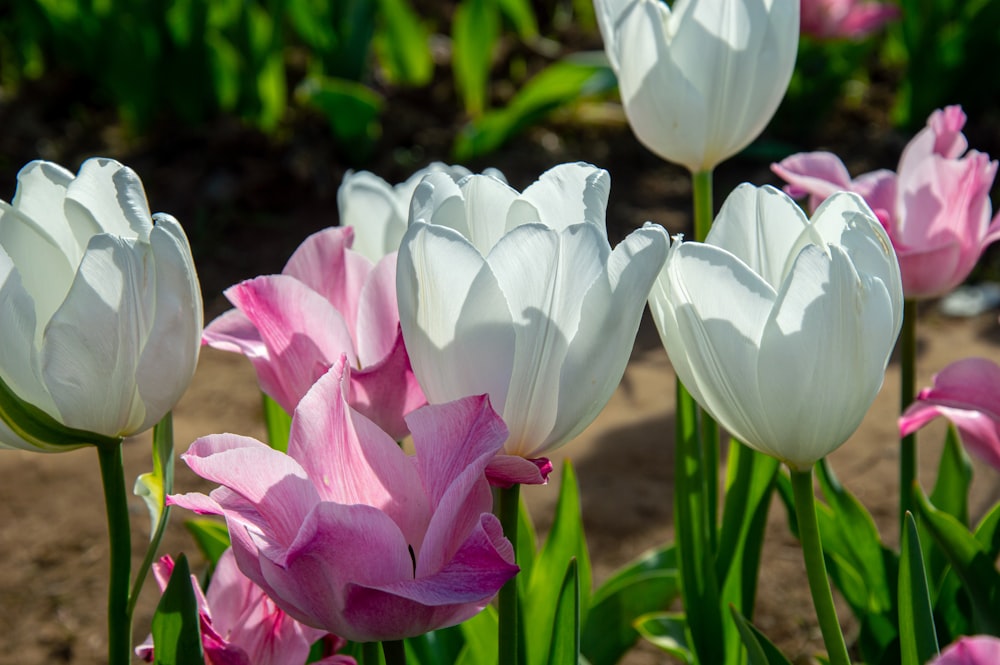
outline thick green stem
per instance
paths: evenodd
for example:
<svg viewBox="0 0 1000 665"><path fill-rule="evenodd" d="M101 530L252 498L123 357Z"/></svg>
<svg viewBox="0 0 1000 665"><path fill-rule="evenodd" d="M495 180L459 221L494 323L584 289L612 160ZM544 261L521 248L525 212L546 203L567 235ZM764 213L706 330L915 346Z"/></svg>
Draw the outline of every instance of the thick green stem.
<svg viewBox="0 0 1000 665"><path fill-rule="evenodd" d="M382 646L380 642L376 641L372 642L366 642L362 644L362 665L381 665L382 661Z"/></svg>
<svg viewBox="0 0 1000 665"><path fill-rule="evenodd" d="M386 665L406 665L406 655L404 642L401 640L389 640L382 643L383 652Z"/></svg>
<svg viewBox="0 0 1000 665"><path fill-rule="evenodd" d="M131 553L131 541L121 442L114 445L104 445L97 448L104 492L110 543L109 562L110 575L108 599L108 665L128 665L131 660L131 622L128 614Z"/></svg>
<svg viewBox="0 0 1000 665"><path fill-rule="evenodd" d="M791 475L800 538L810 590L831 665L851 665L842 631L838 620L825 565L815 506L815 499L812 480L812 467L805 471L792 470Z"/></svg>
<svg viewBox="0 0 1000 665"><path fill-rule="evenodd" d="M499 662L503 665L518 665L518 614L519 610L518 587L518 579L515 575L500 590L498 607L499 623L498 640ZM509 488L499 488L499 517L504 534L511 543L516 554L518 545L519 485L515 484Z"/></svg>
<svg viewBox="0 0 1000 665"><path fill-rule="evenodd" d="M912 403L916 395L916 346L917 304L915 300L907 299L904 303L903 319L899 342L901 375L900 409L901 413ZM913 512L912 500L913 484L916 479L916 432L902 438L900 443L899 500L900 538L904 532L905 516L907 511Z"/></svg>
<svg viewBox="0 0 1000 665"><path fill-rule="evenodd" d="M714 217L713 202L713 174L712 169L698 172L692 173L693 202L694 206L694 239L698 242L704 242L710 229Z"/></svg>

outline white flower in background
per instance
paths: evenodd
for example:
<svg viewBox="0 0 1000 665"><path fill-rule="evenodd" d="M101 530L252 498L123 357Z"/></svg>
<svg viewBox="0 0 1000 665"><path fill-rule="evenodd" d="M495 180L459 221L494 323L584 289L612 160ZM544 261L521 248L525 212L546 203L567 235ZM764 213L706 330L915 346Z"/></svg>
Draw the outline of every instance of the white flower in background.
<svg viewBox="0 0 1000 665"><path fill-rule="evenodd" d="M379 176L367 171L347 171L337 193L340 225L354 227L355 239L352 249L376 263L384 256L397 250L407 227L408 212L412 196L421 180L429 173L444 173L456 181L472 173L461 165L448 165L441 162L435 162L417 171L402 183L391 185ZM495 169L487 169L486 173L504 181L503 173Z"/></svg>
<svg viewBox="0 0 1000 665"><path fill-rule="evenodd" d="M843 192L829 197L809 220L787 195L773 188L741 185L729 196L704 243L675 241L649 299L652 312L675 371L696 400L736 438L753 448L784 461L795 470L804 470L842 444L857 428L881 386L888 360L901 327L903 299L899 266L886 232L861 197Z"/></svg>
<svg viewBox="0 0 1000 665"><path fill-rule="evenodd" d="M150 429L176 404L193 376L198 356L202 323L202 300L188 241L178 221L166 214L150 215L141 181L132 170L110 159L90 159L82 165L77 176L53 163L33 161L21 169L12 203L0 202L0 376L5 386L0 411L0 445L33 449L60 450L84 444L82 439L62 439L60 426L115 439ZM55 429L39 429L36 408L55 421Z"/></svg>
<svg viewBox="0 0 1000 665"><path fill-rule="evenodd" d="M800 0L676 0L671 8L664 0L595 0L595 9L608 57L618 77L621 96L630 125L641 143L661 157L696 172L710 170L749 144L767 125L783 97L791 77L797 53Z"/></svg>
<svg viewBox="0 0 1000 665"><path fill-rule="evenodd" d="M664 261L669 242L662 228L650 225L635 231L612 251L606 235L605 216L610 180L607 172L588 164L562 164L545 173L521 194L493 177L472 175L457 183L445 174L430 174L414 193L409 226L398 253L397 286L401 326L414 371L431 404L486 392L511 431L504 450L509 457L536 458L572 439L596 417L621 379L633 345L646 296Z"/></svg>

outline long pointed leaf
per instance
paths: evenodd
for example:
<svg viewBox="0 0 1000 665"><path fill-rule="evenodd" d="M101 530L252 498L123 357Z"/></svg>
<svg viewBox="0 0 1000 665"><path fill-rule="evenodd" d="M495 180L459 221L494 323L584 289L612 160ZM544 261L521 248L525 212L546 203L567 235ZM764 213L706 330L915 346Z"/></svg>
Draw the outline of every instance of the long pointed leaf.
<svg viewBox="0 0 1000 665"><path fill-rule="evenodd" d="M939 653L928 587L916 523L911 513L906 512L901 550L898 591L899 625L902 665L922 665Z"/></svg>
<svg viewBox="0 0 1000 665"><path fill-rule="evenodd" d="M580 650L580 580L576 559L571 559L559 592L555 615L552 627L552 638L547 665L578 665Z"/></svg>
<svg viewBox="0 0 1000 665"><path fill-rule="evenodd" d="M152 632L154 647L154 664L159 665L203 665L204 659L201 640L199 611L191 580L191 574L186 557L182 553L175 563L170 579L158 605L152 621Z"/></svg>
<svg viewBox="0 0 1000 665"><path fill-rule="evenodd" d="M635 629L649 642L673 656L686 665L694 665L697 661L688 644L687 632L688 624L684 614L663 612L658 612L641 616L636 620Z"/></svg>
<svg viewBox="0 0 1000 665"><path fill-rule="evenodd" d="M734 607L730 605L730 610L739 632L742 641L747 651L749 665L791 665L787 658L755 627Z"/></svg>

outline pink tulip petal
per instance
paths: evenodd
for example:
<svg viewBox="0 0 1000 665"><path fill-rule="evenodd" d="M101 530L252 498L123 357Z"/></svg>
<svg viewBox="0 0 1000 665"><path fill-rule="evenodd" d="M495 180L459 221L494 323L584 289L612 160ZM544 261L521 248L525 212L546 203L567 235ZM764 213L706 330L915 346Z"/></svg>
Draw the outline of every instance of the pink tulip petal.
<svg viewBox="0 0 1000 665"><path fill-rule="evenodd" d="M354 231L349 227L329 227L310 236L299 246L284 268L282 274L296 278L326 299L345 319L348 329L352 334L357 331L358 309L358 299L364 283L372 269L370 261L358 253L346 251L353 245Z"/></svg>
<svg viewBox="0 0 1000 665"><path fill-rule="evenodd" d="M772 171L788 183L784 190L792 197L798 199L807 195L811 196L810 207L813 208L836 191L851 191L851 181L849 173L841 160L834 154L827 152L811 152L794 154L771 166Z"/></svg>
<svg viewBox="0 0 1000 665"><path fill-rule="evenodd" d="M920 251L910 250L897 246L897 256L899 261L904 292L909 297L934 297L945 294L962 282L966 275L960 270L961 260L961 248L956 241Z"/></svg>
<svg viewBox="0 0 1000 665"><path fill-rule="evenodd" d="M546 458L527 459L519 456L499 454L492 459L486 469L486 475L491 485L503 488L508 488L516 484L538 485L547 483L548 477L553 468L551 462Z"/></svg>
<svg viewBox="0 0 1000 665"><path fill-rule="evenodd" d="M404 416L428 402L413 373L400 330L397 324L395 341L389 353L377 363L351 373L351 387L350 400L351 406L374 422L398 442L410 434Z"/></svg>
<svg viewBox="0 0 1000 665"><path fill-rule="evenodd" d="M396 332L399 325L399 316L396 292L396 262L397 254L394 252L379 261L360 290L356 330L357 350L359 361L363 368L378 362L392 352L396 339Z"/></svg>
<svg viewBox="0 0 1000 665"><path fill-rule="evenodd" d="M888 229L896 207L897 183L897 177L895 173L886 169L882 169L863 174L853 181L850 189L863 197L883 225Z"/></svg>
<svg viewBox="0 0 1000 665"><path fill-rule="evenodd" d="M239 309L232 309L215 318L205 329L202 336L202 344L224 351L239 353L249 356L267 357L267 347L253 323Z"/></svg>
<svg viewBox="0 0 1000 665"><path fill-rule="evenodd" d="M264 386L266 391L288 412L292 411L309 388L341 354L346 354L352 363L356 362L352 338L343 317L322 297L303 283L289 276L279 275L258 277L227 289L226 295L252 322L267 346L271 369L279 382L278 386Z"/></svg>
<svg viewBox="0 0 1000 665"><path fill-rule="evenodd" d="M1000 639L994 636L980 635L981 636L962 637L942 651L941 655L931 661L929 665L995 665L1000 662Z"/></svg>

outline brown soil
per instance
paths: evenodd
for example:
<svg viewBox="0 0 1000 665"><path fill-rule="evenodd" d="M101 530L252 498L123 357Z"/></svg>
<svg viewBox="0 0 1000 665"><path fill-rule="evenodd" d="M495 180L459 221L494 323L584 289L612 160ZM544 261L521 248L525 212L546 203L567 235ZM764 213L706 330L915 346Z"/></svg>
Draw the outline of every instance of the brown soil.
<svg viewBox="0 0 1000 665"><path fill-rule="evenodd" d="M51 108L65 102L58 87L37 91L19 106L0 104L0 198L10 200L17 166L37 156L58 160L73 169L88 154L113 154L132 166L142 175L153 209L170 211L185 223L196 253L209 317L226 309L221 290L238 280L278 270L294 247L310 232L336 222L335 190L347 165L308 119L279 141L262 138L231 123L220 122L205 130L174 134L167 128L145 142L124 141L102 118L70 113L51 118ZM107 583L105 526L96 455L89 449L58 455L0 452L0 665L104 662L104 598ZM644 550L671 538L673 373L653 327L646 321L621 386L599 418L577 440L555 454L556 461L571 457L579 473L585 522L597 581ZM583 128L566 119L531 131L475 168L497 165L519 189L556 162L583 159L610 169L614 183L608 220L614 242L649 218L676 232L686 231L690 221L690 190L686 175L642 150L623 125ZM783 507L775 503L766 537L756 621L792 658L803 659L822 648L797 545L786 527ZM200 435L227 431L263 437L259 396L250 364L239 356L204 350L194 383L174 412L178 452ZM894 420L898 412L898 365L890 366L885 386L860 430L831 460L843 481L873 513L888 543L896 541L897 450ZM1000 330L994 314L959 321L942 319L930 304L921 312L918 385L950 362L973 354L1000 359ZM855 171L893 165L903 141L885 128L884 118L846 114L826 134L826 145L855 156L848 164ZM446 121L433 135L386 136L371 169L395 182L430 159L447 159L446 140L456 129ZM719 170L716 181L716 204L737 182L775 183L764 162L734 160ZM997 473L978 466L971 507L976 517L1000 497ZM551 522L556 483L524 491L537 524L544 529ZM920 436L921 481L931 483L943 429L937 425ZM130 479L150 468L148 436L126 445L127 474ZM162 552L195 552L178 511L163 543ZM131 501L136 561L141 557L149 524L143 504L137 499ZM150 583L140 604L135 638L144 637L157 595ZM644 645L628 657L633 665L669 662L657 649ZM204 487L180 463L176 486L181 492ZM850 631L854 625L843 606L840 615ZM997 155L997 146L976 146Z"/></svg>

